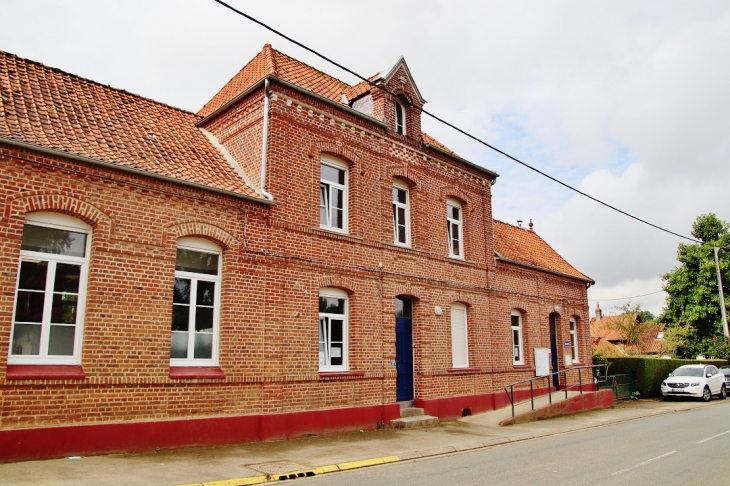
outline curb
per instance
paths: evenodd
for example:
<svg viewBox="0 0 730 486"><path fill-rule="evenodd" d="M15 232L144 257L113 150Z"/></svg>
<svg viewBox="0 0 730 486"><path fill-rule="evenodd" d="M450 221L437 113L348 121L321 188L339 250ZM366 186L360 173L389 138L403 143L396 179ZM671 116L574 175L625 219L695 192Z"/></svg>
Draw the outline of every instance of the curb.
<svg viewBox="0 0 730 486"><path fill-rule="evenodd" d="M184 486L247 486L314 476L329 473L355 469L372 466L464 452L530 440L539 439L556 435L576 432L584 430L609 426L614 424L628 422L645 418L692 410L695 408L665 410L655 413L626 418L608 423L603 423L558 431L535 434L512 438L505 437L494 442L482 441L466 444L462 447L449 446L403 454L399 456L394 455L362 460L317 467L310 469L279 474L272 474L209 482L199 482L183 485ZM718 405L723 402L718 402L705 405L709 406ZM603 410L607 409L594 409L586 411Z"/></svg>
<svg viewBox="0 0 730 486"><path fill-rule="evenodd" d="M220 481L191 483L183 486L247 486L306 477L310 477L327 473L349 470L402 461L398 456L386 456L381 457L317 467L312 469L277 474L273 474L234 479Z"/></svg>

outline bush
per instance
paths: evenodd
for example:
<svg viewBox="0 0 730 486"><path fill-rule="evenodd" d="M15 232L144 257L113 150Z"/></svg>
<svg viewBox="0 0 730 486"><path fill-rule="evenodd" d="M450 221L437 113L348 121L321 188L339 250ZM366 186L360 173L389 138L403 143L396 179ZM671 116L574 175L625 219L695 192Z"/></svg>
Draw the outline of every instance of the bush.
<svg viewBox="0 0 730 486"><path fill-rule="evenodd" d="M720 367L728 365L726 360L702 360L704 361L693 360L647 358L621 357L617 358L608 358L609 365L608 370L608 375L621 374L634 374L636 378L636 390L643 397L654 397L661 395L660 388L661 382L676 368L685 364L691 364L695 363L710 364Z"/></svg>

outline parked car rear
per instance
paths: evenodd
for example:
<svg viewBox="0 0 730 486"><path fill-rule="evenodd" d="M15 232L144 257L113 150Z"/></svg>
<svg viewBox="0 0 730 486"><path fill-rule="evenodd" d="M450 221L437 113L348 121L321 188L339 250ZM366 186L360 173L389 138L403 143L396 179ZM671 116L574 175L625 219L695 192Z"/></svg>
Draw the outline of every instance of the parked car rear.
<svg viewBox="0 0 730 486"><path fill-rule="evenodd" d="M730 390L730 367L725 367L727 368L722 368L721 367L720 372L724 375L725 379L726 390Z"/></svg>

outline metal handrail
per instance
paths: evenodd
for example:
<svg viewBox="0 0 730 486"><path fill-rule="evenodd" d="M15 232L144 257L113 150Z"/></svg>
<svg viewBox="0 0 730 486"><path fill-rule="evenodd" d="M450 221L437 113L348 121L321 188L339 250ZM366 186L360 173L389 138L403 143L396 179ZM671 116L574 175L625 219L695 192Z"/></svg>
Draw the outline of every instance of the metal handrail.
<svg viewBox="0 0 730 486"><path fill-rule="evenodd" d="M538 380L548 379L547 386L549 403L552 404L552 389L551 380L554 375L558 375L558 382L560 382L560 375L564 374L564 382L566 385L564 388L566 400L568 397L568 390L576 385L567 386L567 373L571 371L578 371L578 385L581 396L583 393L583 389L581 371L583 369L599 370L603 367L603 380L598 379L601 377L601 373L596 373L592 372L590 375L598 380L591 382L600 385L601 382L606 383L607 379L607 374L608 364L600 364L598 365L590 365L574 367L545 375L533 378L512 383L505 386L504 389L511 404L512 414L513 419L515 415L514 386L530 382L530 400L532 409L534 412L534 388L533 383ZM526 400L518 403L525 403Z"/></svg>

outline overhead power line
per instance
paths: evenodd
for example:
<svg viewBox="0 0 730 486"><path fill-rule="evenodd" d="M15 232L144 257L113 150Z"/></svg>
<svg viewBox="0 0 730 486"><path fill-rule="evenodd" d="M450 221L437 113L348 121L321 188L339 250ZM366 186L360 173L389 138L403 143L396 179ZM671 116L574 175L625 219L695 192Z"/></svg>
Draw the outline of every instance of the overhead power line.
<svg viewBox="0 0 730 486"><path fill-rule="evenodd" d="M656 294L663 292L665 291L663 290L653 292L649 293L630 297L617 298L603 299L588 299L589 302L597 302L614 301L629 300Z"/></svg>
<svg viewBox="0 0 730 486"><path fill-rule="evenodd" d="M424 109L411 103L407 100L402 100L407 104L415 108L437 121L453 129L478 143L531 170L574 192L623 215L666 233L694 242L699 242L699 240L674 232L633 215L594 197L538 169L469 133L455 125ZM335 66L365 82L372 86L396 97L396 94L377 84L367 78L311 48L292 38L268 25L220 0L213 0L237 14L257 24Z"/></svg>

